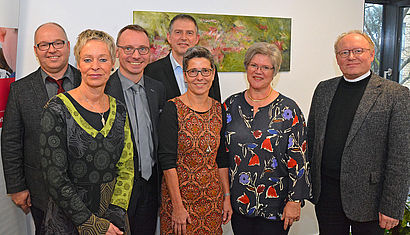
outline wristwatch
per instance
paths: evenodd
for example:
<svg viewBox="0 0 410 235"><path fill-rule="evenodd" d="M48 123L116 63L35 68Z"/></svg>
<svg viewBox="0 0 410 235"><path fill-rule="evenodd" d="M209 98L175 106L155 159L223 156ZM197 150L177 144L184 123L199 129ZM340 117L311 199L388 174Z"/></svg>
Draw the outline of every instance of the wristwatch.
<svg viewBox="0 0 410 235"><path fill-rule="evenodd" d="M305 205L305 201L303 200L295 200L289 199L289 201L300 203L301 203L301 207L303 207Z"/></svg>

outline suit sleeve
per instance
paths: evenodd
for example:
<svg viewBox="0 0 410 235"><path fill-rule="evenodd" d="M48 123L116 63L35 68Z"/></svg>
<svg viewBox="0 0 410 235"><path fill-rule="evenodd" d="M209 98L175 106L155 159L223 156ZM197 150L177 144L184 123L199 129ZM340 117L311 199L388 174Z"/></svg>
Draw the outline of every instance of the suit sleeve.
<svg viewBox="0 0 410 235"><path fill-rule="evenodd" d="M315 112L316 108L315 108L317 101L316 102L317 96L318 88L316 88L313 95L311 103L308 117L307 134L307 156L309 160L309 162L312 162L313 153L312 155L314 149L315 133Z"/></svg>
<svg viewBox="0 0 410 235"><path fill-rule="evenodd" d="M383 214L396 219L402 219L404 212L404 206L406 202L410 184L410 112L410 93L407 88L401 87L402 89L394 92L394 104L391 113L388 134L387 158L385 168L383 187L380 202L379 211Z"/></svg>
<svg viewBox="0 0 410 235"><path fill-rule="evenodd" d="M20 192L27 189L27 186L25 182L24 169L24 149L23 145L24 133L24 125L20 110L20 109L14 84L12 83L7 103L2 130L1 143L1 153L3 164L4 173L7 191L10 194Z"/></svg>

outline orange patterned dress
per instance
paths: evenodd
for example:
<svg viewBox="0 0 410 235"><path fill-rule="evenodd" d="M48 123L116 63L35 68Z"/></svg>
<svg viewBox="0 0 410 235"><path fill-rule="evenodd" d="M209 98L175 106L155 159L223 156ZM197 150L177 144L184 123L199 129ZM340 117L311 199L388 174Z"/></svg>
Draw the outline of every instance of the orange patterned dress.
<svg viewBox="0 0 410 235"><path fill-rule="evenodd" d="M219 177L218 166L216 162L216 158L220 141L220 134L222 126L222 117L221 104L213 99L212 106L207 112L196 112L186 106L180 99L176 98L172 100L175 104L177 112L178 128L177 171L181 195L183 203L190 216L192 223L187 225L187 234L222 234L222 219L223 195L222 184ZM161 230L161 234L173 234L172 222L171 218L172 212L172 205L166 184L163 178L162 187L162 202L160 212Z"/></svg>

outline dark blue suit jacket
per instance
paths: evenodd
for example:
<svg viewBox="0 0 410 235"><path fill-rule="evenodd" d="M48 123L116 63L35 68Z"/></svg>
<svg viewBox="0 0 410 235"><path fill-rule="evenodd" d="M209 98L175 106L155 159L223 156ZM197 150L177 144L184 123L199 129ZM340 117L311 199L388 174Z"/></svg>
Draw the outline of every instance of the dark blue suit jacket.
<svg viewBox="0 0 410 235"><path fill-rule="evenodd" d="M156 158L156 162L158 162L157 150L158 148L158 132L157 128L158 126L159 116L162 110L163 106L165 102L165 89L161 83L153 79L148 76L144 75L144 82L149 108L150 114L153 130L152 137L154 144L154 157ZM121 83L117 70L116 72L112 74L106 85L105 92L110 95L117 99L125 104L125 100ZM128 210L129 215L133 215L137 206L135 200L131 197ZM134 162L138 164L138 156L136 148L134 148ZM139 167L135 167L135 176L140 175L138 168ZM158 177L158 192L160 192L160 183L161 177ZM137 124L131 122L131 129ZM132 194L133 195L138 195L138 192L134 192L134 188ZM133 142L135 146L135 140L133 134L132 135ZM160 172L158 164L156 164L157 168L157 172ZM153 195L153 197L157 196L159 201L160 195Z"/></svg>

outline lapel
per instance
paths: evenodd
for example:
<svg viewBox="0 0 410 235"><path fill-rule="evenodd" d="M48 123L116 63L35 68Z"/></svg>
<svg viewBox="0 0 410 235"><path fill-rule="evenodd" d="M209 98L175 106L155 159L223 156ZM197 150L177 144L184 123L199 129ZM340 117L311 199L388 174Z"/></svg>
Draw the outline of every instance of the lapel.
<svg viewBox="0 0 410 235"><path fill-rule="evenodd" d="M380 95L382 90L381 87L381 83L382 85L380 78L376 75L372 74L372 75L369 81L365 90L362 98L356 111L346 142L345 146L345 150L354 137L365 119L368 113L371 109L376 101L378 96Z"/></svg>
<svg viewBox="0 0 410 235"><path fill-rule="evenodd" d="M157 132L155 123L157 123L158 113L158 109L159 103L158 105L158 100L159 94L158 96L157 91L152 83L152 82L151 78L145 75L144 78L145 86L145 90L147 98L150 114L151 121L153 130L153 137L155 149L157 145L157 140L156 136L155 136Z"/></svg>
<svg viewBox="0 0 410 235"><path fill-rule="evenodd" d="M105 89L105 93L119 100L120 101L125 105L125 100L120 79L118 75L118 69L116 72L111 75L106 85Z"/></svg>
<svg viewBox="0 0 410 235"><path fill-rule="evenodd" d="M341 77L336 78L328 81L324 83L324 86L322 90L322 94L319 97L319 102L321 103L316 106L319 110L316 113L315 117L318 121L315 122L317 126L317 133L320 133L319 140L324 140L325 135L329 110L334 96L337 88L340 81ZM324 141L320 141L321 144Z"/></svg>
<svg viewBox="0 0 410 235"><path fill-rule="evenodd" d="M41 72L41 68L38 68L38 69L33 76L33 79L31 79L31 85L33 88L34 96L38 105L37 107L41 107L41 110L48 101L49 99L46 88L45 87L44 81L42 79Z"/></svg>
<svg viewBox="0 0 410 235"><path fill-rule="evenodd" d="M151 119L153 118L153 114L152 116L154 110L152 109L155 107L155 103L156 99L155 100L156 95L155 94L156 92L150 79L151 79L150 77L146 76L144 76L145 88L147 98L150 112Z"/></svg>
<svg viewBox="0 0 410 235"><path fill-rule="evenodd" d="M37 71L33 74L33 79L31 79L31 84L33 88L33 91L37 100L38 106L39 107L43 107L48 101L51 97L48 97L47 91L43 80L41 74L41 67L39 67ZM73 89L79 86L81 82L81 75L79 71L75 68L73 66L69 65L74 75L74 85Z"/></svg>
<svg viewBox="0 0 410 235"><path fill-rule="evenodd" d="M169 85L170 83L170 89L167 90L167 97L176 97L181 95L176 79L173 68L171 62L170 53L165 57L164 64L164 71L166 75L166 80L167 78Z"/></svg>
<svg viewBox="0 0 410 235"><path fill-rule="evenodd" d="M73 89L74 88L78 87L81 83L81 74L79 70L69 64L69 66L72 70L74 75L74 85Z"/></svg>

